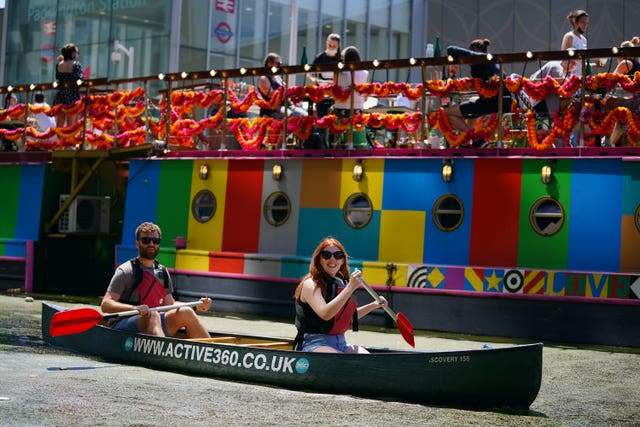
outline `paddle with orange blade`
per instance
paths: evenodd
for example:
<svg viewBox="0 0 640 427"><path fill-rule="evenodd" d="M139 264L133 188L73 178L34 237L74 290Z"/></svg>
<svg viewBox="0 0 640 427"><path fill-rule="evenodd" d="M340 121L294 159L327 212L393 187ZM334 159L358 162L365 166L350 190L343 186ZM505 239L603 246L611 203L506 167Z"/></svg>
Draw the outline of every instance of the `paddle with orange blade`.
<svg viewBox="0 0 640 427"><path fill-rule="evenodd" d="M395 313L391 308L387 306L382 306L386 312L393 320L396 324L402 336L407 343L413 347L415 347L415 343L413 327L411 323L407 317L401 312ZM377 301L375 302L381 303L380 296L360 277L360 281L365 290Z"/></svg>
<svg viewBox="0 0 640 427"><path fill-rule="evenodd" d="M104 320L134 316L139 314L138 310L133 310L116 313L104 314L97 310L92 308L81 308L62 311L55 313L52 318L49 331L51 336L61 336L82 333L92 328L100 322ZM201 300L191 302L181 303L172 305L150 308L149 311L156 311L160 312L167 311L184 307L193 307L202 304Z"/></svg>

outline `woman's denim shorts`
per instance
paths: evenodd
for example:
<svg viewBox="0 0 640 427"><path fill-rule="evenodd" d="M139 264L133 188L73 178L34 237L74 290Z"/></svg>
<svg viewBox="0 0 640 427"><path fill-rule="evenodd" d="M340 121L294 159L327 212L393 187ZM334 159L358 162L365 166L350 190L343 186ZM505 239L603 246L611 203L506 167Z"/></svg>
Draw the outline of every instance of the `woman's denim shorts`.
<svg viewBox="0 0 640 427"><path fill-rule="evenodd" d="M317 334L305 333L302 347L302 351L312 351L321 346L327 346L335 349L341 352L346 352L350 349L346 342L344 334L336 335Z"/></svg>

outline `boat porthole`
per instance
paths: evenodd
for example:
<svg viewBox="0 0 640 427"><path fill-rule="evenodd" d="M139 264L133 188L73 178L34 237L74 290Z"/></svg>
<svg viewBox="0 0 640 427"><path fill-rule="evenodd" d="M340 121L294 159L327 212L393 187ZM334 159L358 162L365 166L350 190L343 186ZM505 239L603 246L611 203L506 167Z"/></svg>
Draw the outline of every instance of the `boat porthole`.
<svg viewBox="0 0 640 427"><path fill-rule="evenodd" d="M460 198L452 194L446 194L439 197L434 203L432 209L432 219L437 228L442 231L449 232L456 230L462 224L464 217L464 206Z"/></svg>
<svg viewBox="0 0 640 427"><path fill-rule="evenodd" d="M354 193L348 197L344 204L343 211L343 216L346 223L351 227L356 229L365 227L371 220L373 213L372 203L369 197L363 193Z"/></svg>
<svg viewBox="0 0 640 427"><path fill-rule="evenodd" d="M634 221L637 231L640 232L640 205L638 205L635 211L635 213L634 217L635 221Z"/></svg>
<svg viewBox="0 0 640 427"><path fill-rule="evenodd" d="M558 232L561 228L564 222L564 210L561 204L556 199L546 196L535 201L530 210L530 223L535 232L543 236L550 236Z"/></svg>
<svg viewBox="0 0 640 427"><path fill-rule="evenodd" d="M201 223L206 223L215 215L217 204L214 194L209 190L203 189L194 196L191 207L192 214L196 220Z"/></svg>
<svg viewBox="0 0 640 427"><path fill-rule="evenodd" d="M275 226L279 226L285 223L289 218L291 210L291 204L290 200L286 194L282 192L274 192L268 196L263 205L263 212L265 220L271 225Z"/></svg>

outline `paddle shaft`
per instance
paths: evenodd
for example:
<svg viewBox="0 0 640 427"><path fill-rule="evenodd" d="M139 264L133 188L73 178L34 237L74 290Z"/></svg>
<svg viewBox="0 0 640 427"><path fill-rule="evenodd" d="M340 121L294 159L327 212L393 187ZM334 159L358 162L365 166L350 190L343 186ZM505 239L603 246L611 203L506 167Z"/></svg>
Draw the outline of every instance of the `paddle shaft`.
<svg viewBox="0 0 640 427"><path fill-rule="evenodd" d="M149 311L155 311L162 312L180 308L185 307L193 307L202 304L202 301L198 300L198 301L179 303L172 305L150 308ZM127 311L119 312L115 313L103 314L101 318L105 319L120 318L133 316L139 314L138 310L131 310Z"/></svg>
<svg viewBox="0 0 640 427"><path fill-rule="evenodd" d="M380 303L382 302L380 296L361 278L360 277L360 281L362 285L365 289L376 301L376 302ZM395 322L397 322L397 316L395 312L387 305L383 306L383 308L387 313L394 321Z"/></svg>
<svg viewBox="0 0 640 427"><path fill-rule="evenodd" d="M94 327L101 321L107 319L113 319L134 316L139 314L138 310L132 310L114 313L105 314L93 308L81 308L57 312L52 317L50 327L50 332L51 336L58 336L82 333ZM149 311L155 311L159 312L182 308L183 307L193 307L203 303L201 300L192 302L182 303L166 306L150 308Z"/></svg>

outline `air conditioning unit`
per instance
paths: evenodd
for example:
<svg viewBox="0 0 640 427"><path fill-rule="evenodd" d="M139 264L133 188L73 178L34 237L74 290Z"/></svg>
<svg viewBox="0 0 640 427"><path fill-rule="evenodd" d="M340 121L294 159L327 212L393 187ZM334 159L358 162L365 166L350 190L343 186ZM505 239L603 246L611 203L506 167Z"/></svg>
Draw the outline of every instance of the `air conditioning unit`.
<svg viewBox="0 0 640 427"><path fill-rule="evenodd" d="M110 203L111 201L109 196L93 196L79 195L71 204L67 210L60 216L58 223L58 230L62 233L108 233L110 220ZM69 195L59 195L59 206L62 206L69 197Z"/></svg>

